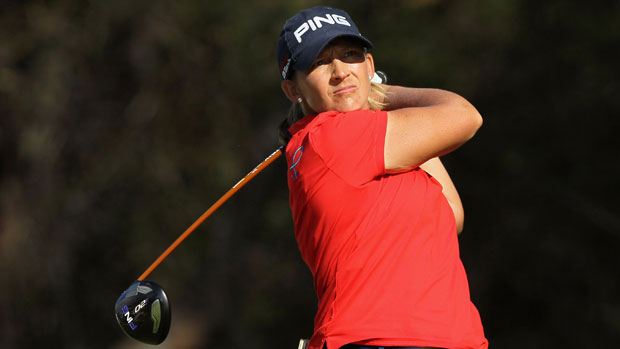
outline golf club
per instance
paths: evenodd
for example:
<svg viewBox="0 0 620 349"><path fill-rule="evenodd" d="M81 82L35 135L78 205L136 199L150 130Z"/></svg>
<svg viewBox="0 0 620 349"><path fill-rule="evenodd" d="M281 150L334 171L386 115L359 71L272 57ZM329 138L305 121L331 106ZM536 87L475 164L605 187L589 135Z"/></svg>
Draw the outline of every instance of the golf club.
<svg viewBox="0 0 620 349"><path fill-rule="evenodd" d="M145 279L167 256L216 210L254 177L278 158L284 152L284 147L279 147L270 155L231 188L210 207L157 258L128 289L123 292L115 304L115 316L122 330L130 337L141 342L156 345L162 343L166 338L170 329L171 317L171 310L167 295L159 284ZM377 83L387 83L387 77L385 73L377 71L370 81Z"/></svg>
<svg viewBox="0 0 620 349"><path fill-rule="evenodd" d="M122 330L131 338L144 343L157 345L165 340L169 332L171 320L171 310L167 295L159 284L145 279L170 253L216 210L254 177L278 158L283 153L283 147L279 147L270 155L231 188L209 208L183 233L146 269L143 274L124 291L115 303L115 313L116 319Z"/></svg>

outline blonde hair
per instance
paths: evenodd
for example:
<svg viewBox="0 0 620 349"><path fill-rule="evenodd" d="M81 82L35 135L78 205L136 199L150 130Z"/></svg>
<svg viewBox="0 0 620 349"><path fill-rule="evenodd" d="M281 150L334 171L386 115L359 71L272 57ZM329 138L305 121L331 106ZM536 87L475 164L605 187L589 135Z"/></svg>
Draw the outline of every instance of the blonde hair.
<svg viewBox="0 0 620 349"><path fill-rule="evenodd" d="M282 145L286 145L290 139L291 136L288 130L293 124L305 116L300 103L292 103L286 118L279 124L279 140ZM371 82L371 87L368 99L369 109L376 110L382 110L387 104L385 102L387 94L385 87L382 85L377 83Z"/></svg>

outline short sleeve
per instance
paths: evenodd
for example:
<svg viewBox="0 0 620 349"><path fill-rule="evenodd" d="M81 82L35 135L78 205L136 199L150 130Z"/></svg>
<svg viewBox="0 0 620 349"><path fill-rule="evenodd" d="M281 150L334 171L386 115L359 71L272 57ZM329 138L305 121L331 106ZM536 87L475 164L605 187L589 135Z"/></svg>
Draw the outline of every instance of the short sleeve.
<svg viewBox="0 0 620 349"><path fill-rule="evenodd" d="M359 110L355 111L335 114L327 119L311 133L310 139L316 151L323 160L328 168L351 185L362 185L381 175L385 174L384 149L387 120L387 111Z"/></svg>

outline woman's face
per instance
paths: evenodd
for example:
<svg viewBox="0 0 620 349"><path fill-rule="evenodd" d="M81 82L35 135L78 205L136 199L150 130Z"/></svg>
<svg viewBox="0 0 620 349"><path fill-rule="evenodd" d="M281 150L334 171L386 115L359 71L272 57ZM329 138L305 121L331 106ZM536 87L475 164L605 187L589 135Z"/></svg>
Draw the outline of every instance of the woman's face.
<svg viewBox="0 0 620 349"><path fill-rule="evenodd" d="M305 114L319 113L327 111L349 111L368 108L368 98L370 91L370 78L374 73L374 65L372 56L366 52L356 41L344 38L336 40L328 45L306 71L296 71L293 81L290 81L292 88L292 93L287 95L292 101L296 101L298 96L303 99L302 106Z"/></svg>

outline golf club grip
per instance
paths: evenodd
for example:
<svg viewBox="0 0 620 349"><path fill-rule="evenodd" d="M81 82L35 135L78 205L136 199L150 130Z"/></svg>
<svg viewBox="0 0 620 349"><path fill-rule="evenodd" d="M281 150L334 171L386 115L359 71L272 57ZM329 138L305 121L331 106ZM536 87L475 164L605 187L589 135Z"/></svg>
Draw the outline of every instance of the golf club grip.
<svg viewBox="0 0 620 349"><path fill-rule="evenodd" d="M238 182L221 197L210 207L166 249L142 274L138 279L140 281L144 280L175 248L201 224L226 201L236 193L241 188L265 168L277 159L283 152L283 147L279 147L263 161Z"/></svg>

